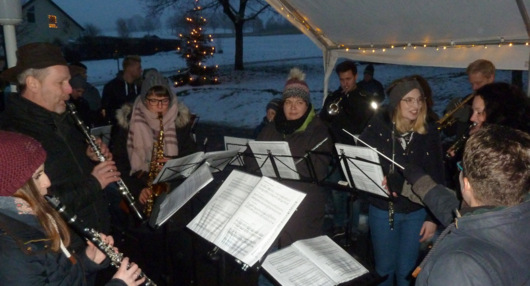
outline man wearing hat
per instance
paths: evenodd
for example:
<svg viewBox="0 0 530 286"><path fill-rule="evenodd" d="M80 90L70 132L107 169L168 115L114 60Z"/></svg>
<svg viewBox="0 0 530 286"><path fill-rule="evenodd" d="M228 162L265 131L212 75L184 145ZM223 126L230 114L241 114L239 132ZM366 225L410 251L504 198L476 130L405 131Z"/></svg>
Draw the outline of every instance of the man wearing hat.
<svg viewBox="0 0 530 286"><path fill-rule="evenodd" d="M252 137L256 138L258 134L262 131L264 127L273 121L280 108L282 105L282 99L278 98L274 98L267 104L266 109L266 116L264 116L262 122L258 125L254 131L254 136Z"/></svg>
<svg viewBox="0 0 530 286"><path fill-rule="evenodd" d="M91 148L88 147L83 135L77 128L69 112L66 112L66 102L72 92L69 69L59 47L48 43L30 43L19 48L17 52L17 65L4 71L0 76L7 81L18 84L19 94L11 94L7 99L7 107L0 121L0 129L19 132L32 137L41 143L48 155L45 162L45 168L51 182L50 193L56 196L89 227L94 228L105 233L109 233L110 227L109 223L110 219L107 206L107 200L102 189L109 184L118 180L120 175L117 171L108 148L98 139L102 152L108 160L100 163ZM72 246L76 250L84 249L85 244L79 237L75 237Z"/></svg>
<svg viewBox="0 0 530 286"><path fill-rule="evenodd" d="M383 85L377 80L373 77L374 73L374 66L371 64L369 64L364 68L363 79L356 84L361 90L367 94L374 100L378 103L381 103L385 98L385 94Z"/></svg>

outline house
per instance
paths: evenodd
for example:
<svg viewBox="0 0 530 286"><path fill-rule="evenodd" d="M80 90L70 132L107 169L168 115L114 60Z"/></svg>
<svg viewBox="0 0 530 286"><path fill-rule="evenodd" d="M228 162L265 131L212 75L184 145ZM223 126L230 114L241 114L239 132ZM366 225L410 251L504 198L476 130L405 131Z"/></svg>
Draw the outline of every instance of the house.
<svg viewBox="0 0 530 286"><path fill-rule="evenodd" d="M51 0L24 0L22 8L23 22L17 26L17 41L19 46L32 42L49 42L59 44L65 44L74 41L83 35L84 28L78 23L56 4Z"/></svg>

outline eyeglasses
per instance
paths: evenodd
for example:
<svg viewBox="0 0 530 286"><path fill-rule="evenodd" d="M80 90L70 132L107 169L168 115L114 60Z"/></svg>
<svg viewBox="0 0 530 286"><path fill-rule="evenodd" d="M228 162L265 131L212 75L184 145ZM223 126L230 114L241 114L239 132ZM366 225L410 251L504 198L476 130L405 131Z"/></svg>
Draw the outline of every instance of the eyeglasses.
<svg viewBox="0 0 530 286"><path fill-rule="evenodd" d="M165 105L169 104L170 100L171 99L165 98L160 100L151 98L146 98L146 99L149 104L154 106L160 104Z"/></svg>
<svg viewBox="0 0 530 286"><path fill-rule="evenodd" d="M417 99L410 97L402 99L407 105L412 105L413 103L417 103L418 105L422 105L426 99L422 96Z"/></svg>

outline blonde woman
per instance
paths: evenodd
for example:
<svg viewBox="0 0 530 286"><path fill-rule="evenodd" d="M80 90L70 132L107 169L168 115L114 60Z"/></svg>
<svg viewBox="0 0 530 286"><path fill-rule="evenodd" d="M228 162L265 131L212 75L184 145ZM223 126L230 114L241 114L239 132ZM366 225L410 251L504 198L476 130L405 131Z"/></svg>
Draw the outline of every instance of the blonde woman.
<svg viewBox="0 0 530 286"><path fill-rule="evenodd" d="M376 270L380 276L388 275L388 279L380 285L410 285L410 274L414 268L419 254L420 243L429 239L434 235L437 225L430 220L423 206L415 203L400 195L401 191L406 185L406 181L396 166L384 158L380 158L385 178L382 184L390 192L390 198L378 197L369 197L369 223L374 252ZM443 183L443 166L440 139L435 127L427 122L427 109L424 93L421 86L416 79L410 77L395 81L388 90L389 98L389 104L375 115L361 134L361 139L401 165L412 162L420 166L439 183Z"/></svg>

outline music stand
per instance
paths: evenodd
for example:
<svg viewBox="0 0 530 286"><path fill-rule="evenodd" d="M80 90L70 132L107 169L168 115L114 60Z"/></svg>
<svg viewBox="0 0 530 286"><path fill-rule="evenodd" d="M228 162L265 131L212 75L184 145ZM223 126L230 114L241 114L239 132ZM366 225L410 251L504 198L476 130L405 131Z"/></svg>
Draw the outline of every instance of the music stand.
<svg viewBox="0 0 530 286"><path fill-rule="evenodd" d="M224 140L225 150L238 150L238 155L229 163L230 165L239 166L244 166L244 162L242 156L242 155L246 150L248 146L248 142L253 141L255 141L253 139L243 138L234 137L228 136L224 136Z"/></svg>

